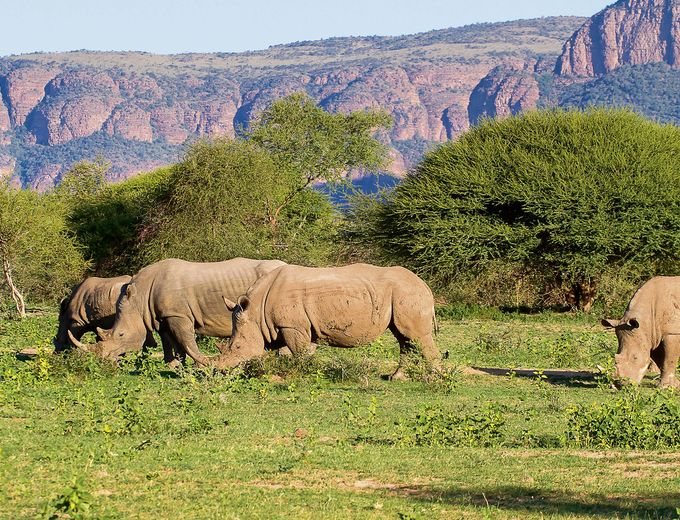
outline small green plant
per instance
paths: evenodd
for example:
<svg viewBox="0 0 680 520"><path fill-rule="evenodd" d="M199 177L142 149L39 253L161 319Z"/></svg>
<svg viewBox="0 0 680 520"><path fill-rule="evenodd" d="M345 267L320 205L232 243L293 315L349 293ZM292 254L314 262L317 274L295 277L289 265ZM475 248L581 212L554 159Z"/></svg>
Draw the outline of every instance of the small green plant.
<svg viewBox="0 0 680 520"><path fill-rule="evenodd" d="M35 377L35 382L42 382L50 379L52 364L50 358L52 354L53 348L50 340L45 340L37 347L37 353L35 358L27 362L28 367L29 366Z"/></svg>
<svg viewBox="0 0 680 520"><path fill-rule="evenodd" d="M371 436L374 425L375 427L378 406L376 397L372 396L369 404L363 407L354 402L350 393L346 393L343 397L342 404L343 413L346 423L352 426L358 434L358 439L367 438Z"/></svg>
<svg viewBox="0 0 680 520"><path fill-rule="evenodd" d="M113 410L107 411L100 408L96 416L93 417L94 426L94 430L109 435L129 435L139 433L151 433L155 430L146 416L139 403L138 395L139 389L130 390L121 384L113 398L114 405Z"/></svg>
<svg viewBox="0 0 680 520"><path fill-rule="evenodd" d="M77 520L87 518L89 512L93 501L93 497L86 489L83 477L74 479L55 500L44 507L42 518L49 520L55 520L68 519Z"/></svg>
<svg viewBox="0 0 680 520"><path fill-rule="evenodd" d="M680 447L680 404L673 392L658 390L648 395L641 392L639 388L632 387L623 389L615 399L601 404L577 405L568 409L568 427L566 437L567 444L576 447L596 449L622 448L627 449L659 449Z"/></svg>
<svg viewBox="0 0 680 520"><path fill-rule="evenodd" d="M492 404L488 404L470 413L450 414L438 409L428 407L419 412L413 421L406 423L401 423L402 432L399 440L402 444L420 446L457 446L478 447L499 446L503 440L503 428L505 421L498 407Z"/></svg>

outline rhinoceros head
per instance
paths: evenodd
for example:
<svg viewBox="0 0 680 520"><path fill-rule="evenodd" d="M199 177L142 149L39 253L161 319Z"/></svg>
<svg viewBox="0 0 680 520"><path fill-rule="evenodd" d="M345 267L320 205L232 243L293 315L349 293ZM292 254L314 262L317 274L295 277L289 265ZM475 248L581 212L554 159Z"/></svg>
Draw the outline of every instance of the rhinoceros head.
<svg viewBox="0 0 680 520"><path fill-rule="evenodd" d="M136 286L130 282L123 290L117 304L115 320L112 329L105 330L98 327L96 331L100 339L94 346L84 347L104 358L113 359L128 351L141 349L147 336L147 331L139 305L136 297L137 293Z"/></svg>
<svg viewBox="0 0 680 520"><path fill-rule="evenodd" d="M60 309L57 334L53 340L54 347L56 352L60 352L66 349L70 346L70 341L67 333L68 329L68 319L67 314L70 301L70 297L66 297L60 301Z"/></svg>
<svg viewBox="0 0 680 520"><path fill-rule="evenodd" d="M650 364L650 353L653 347L648 332L635 317L618 320L603 319L600 323L609 330L615 330L619 345L618 352L615 356L615 364L616 368L615 377L620 380L638 383L642 380Z"/></svg>
<svg viewBox="0 0 680 520"><path fill-rule="evenodd" d="M251 302L247 295L242 295L235 304L225 297L223 298L227 307L232 313L232 335L228 347L229 351L234 355L239 356L248 352L256 352L264 349L264 339L261 332L259 322L253 314Z"/></svg>

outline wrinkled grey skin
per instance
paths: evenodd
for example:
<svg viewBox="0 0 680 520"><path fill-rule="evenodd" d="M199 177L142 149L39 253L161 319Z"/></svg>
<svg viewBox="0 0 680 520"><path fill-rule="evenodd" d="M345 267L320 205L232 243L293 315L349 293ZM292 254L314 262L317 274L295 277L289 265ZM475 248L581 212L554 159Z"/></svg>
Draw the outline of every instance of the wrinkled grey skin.
<svg viewBox="0 0 680 520"><path fill-rule="evenodd" d="M232 314L234 332L225 352L213 359L213 364L219 368L233 367L242 362L263 355L266 349L286 345L294 356L313 352L318 341L336 347L353 347L369 344L389 328L400 344L401 362L391 379L404 379L405 375L402 367L405 355L412 351L418 352L436 368L440 357L432 336L432 327L434 320L434 300L429 287L413 273L401 267L378 267L366 264L355 264L337 268L314 268L286 265L260 278L236 303L225 297L225 304Z"/></svg>
<svg viewBox="0 0 680 520"><path fill-rule="evenodd" d="M97 327L104 328L110 328L114 322L117 300L131 278L126 275L113 278L107 278L91 277L84 280L73 288L71 294L61 302L57 334L53 341L57 353L75 346L69 338L69 332L78 342L86 332L96 332ZM146 338L145 345L151 347L156 345L153 336L150 332ZM97 341L102 338L97 334Z"/></svg>
<svg viewBox="0 0 680 520"><path fill-rule="evenodd" d="M680 357L680 277L667 277L659 276L649 280L638 289L632 298L621 320L602 320L602 325L607 329L616 331L619 345L618 352L615 357L616 371L615 376L621 380L639 384L653 361L661 369L660 387L680 387L676 374L677 365Z"/></svg>
<svg viewBox="0 0 680 520"><path fill-rule="evenodd" d="M231 295L235 298L244 291L261 276L285 264L276 260L256 260L238 258L227 261L211 263L194 263L176 259L167 259L143 268L135 275L119 298L114 323L110 330L98 330L102 339L91 350L105 358L114 359L125 352L141 348L147 330L159 331L164 346L165 362L173 362L173 352L189 354L198 364L207 365L207 358L201 354L196 345L195 333L218 337L228 337L232 334L231 319L224 311L223 295Z"/></svg>

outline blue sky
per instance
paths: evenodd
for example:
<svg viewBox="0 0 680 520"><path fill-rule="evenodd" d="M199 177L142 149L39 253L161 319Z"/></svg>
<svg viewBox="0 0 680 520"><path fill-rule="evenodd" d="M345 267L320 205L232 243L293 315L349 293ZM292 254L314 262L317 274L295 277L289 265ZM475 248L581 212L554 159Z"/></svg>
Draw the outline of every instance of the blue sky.
<svg viewBox="0 0 680 520"><path fill-rule="evenodd" d="M2 28L0 32L0 55L45 51L92 50L138 50L156 53L203 52L234 52L266 48L274 44L339 36L362 35L398 35L481 22L489 22L557 15L591 16L614 0L427 0L224 0L118 0L106 2L99 0L2 0Z"/></svg>

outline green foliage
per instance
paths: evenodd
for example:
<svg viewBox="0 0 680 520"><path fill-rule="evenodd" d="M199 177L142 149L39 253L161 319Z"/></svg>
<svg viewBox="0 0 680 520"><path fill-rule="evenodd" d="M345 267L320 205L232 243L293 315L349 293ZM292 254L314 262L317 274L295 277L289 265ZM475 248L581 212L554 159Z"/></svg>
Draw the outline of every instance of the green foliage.
<svg viewBox="0 0 680 520"><path fill-rule="evenodd" d="M35 301L54 301L63 296L69 286L77 281L88 266L77 242L68 229L66 220L68 209L61 199L51 194L40 194L34 191L13 189L4 183L0 183L0 263L4 263L9 270L14 283L23 295ZM2 284L8 283L6 269Z"/></svg>
<svg viewBox="0 0 680 520"><path fill-rule="evenodd" d="M656 63L636 66L625 65L607 74L585 83L576 83L561 89L557 88L545 93L556 99L559 106L585 108L591 106L628 107L648 117L664 122L676 124L680 123L680 109L674 101L680 91L680 71L664 63Z"/></svg>
<svg viewBox="0 0 680 520"><path fill-rule="evenodd" d="M200 141L190 147L184 160L175 166L167 180L168 190L153 210L148 212L140 234L139 262L145 264L172 256L194 261L215 261L237 256L261 258L277 258L300 264L319 264L327 262L332 255L337 227L335 211L326 196L310 189L317 181L338 182L352 169L361 168L373 169L383 164L387 148L371 136L376 127L385 127L390 119L383 113L359 112L348 114L330 114L315 105L311 99L301 94L295 94L275 102L259 116L246 135L247 139Z"/></svg>
<svg viewBox="0 0 680 520"><path fill-rule="evenodd" d="M45 506L42 517L47 520L57 520L66 519L79 520L87 518L91 507L94 500L92 494L88 491L83 478L75 478L53 502Z"/></svg>
<svg viewBox="0 0 680 520"><path fill-rule="evenodd" d="M293 195L316 181L340 182L348 171L356 169L375 171L385 165L387 154L387 147L372 137L374 130L390 128L392 122L388 113L373 111L358 111L347 114L326 112L304 93L297 93L276 101L257 117L246 134L248 138L270 154L279 169L279 175L289 176L288 185Z"/></svg>
<svg viewBox="0 0 680 520"><path fill-rule="evenodd" d="M137 257L137 247L138 237L147 212L152 212L169 189L168 180L171 174L171 168L165 167L146 173L141 174L118 184L109 184L102 188L95 190L91 196L77 197L73 200L67 200L70 206L69 225L87 251L88 257L92 259L99 273L105 275L118 275L122 273L131 273L142 266ZM97 164L85 164L81 167L96 176L98 172ZM62 194L66 188L59 187L57 193ZM65 181L70 179L70 174L67 174Z"/></svg>
<svg viewBox="0 0 680 520"><path fill-rule="evenodd" d="M650 395L644 394L637 388L626 388L615 398L603 404L577 405L568 409L568 420L567 443L572 446L593 449L623 448L628 449L659 449L676 448L680 446L680 402L674 393L660 390Z"/></svg>
<svg viewBox="0 0 680 520"><path fill-rule="evenodd" d="M401 425L406 430L399 442L407 445L424 446L486 447L500 445L503 439L503 428L505 421L499 409L493 405L486 405L469 413L452 414L446 413L441 410L428 407L420 411L410 423Z"/></svg>
<svg viewBox="0 0 680 520"><path fill-rule="evenodd" d="M360 245L378 244L383 261L399 262L419 272L441 288L453 287L457 279L487 273L501 264L518 266L542 282L535 290L545 294L555 287L594 289L605 274L615 270L637 280L659 273L678 273L680 249L680 129L659 125L626 110L555 111L534 112L500 121L487 120L456 141L445 144L427 154L414 172L383 201L358 204L350 215L348 239Z"/></svg>
<svg viewBox="0 0 680 520"><path fill-rule="evenodd" d="M161 202L148 212L140 235L139 264L147 264L168 257L177 257L192 261L217 261L238 256L258 258L282 258L301 261L320 260L329 237L333 232L334 211L323 195L310 191L303 192L285 209L276 228L272 228L269 219L272 208L280 206L288 191L285 177L279 175L277 167L269 155L248 141L219 139L213 142L201 141L191 147L184 161L174 167L167 181L168 191Z"/></svg>
<svg viewBox="0 0 680 520"><path fill-rule="evenodd" d="M72 166L62 177L58 187L54 190L57 194L65 198L67 202L77 206L83 202L100 194L104 188L106 183L106 174L111 166L100 156L93 162L85 161L81 161Z"/></svg>

